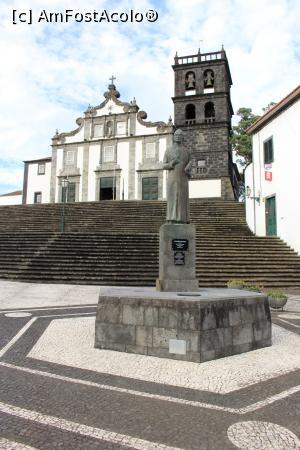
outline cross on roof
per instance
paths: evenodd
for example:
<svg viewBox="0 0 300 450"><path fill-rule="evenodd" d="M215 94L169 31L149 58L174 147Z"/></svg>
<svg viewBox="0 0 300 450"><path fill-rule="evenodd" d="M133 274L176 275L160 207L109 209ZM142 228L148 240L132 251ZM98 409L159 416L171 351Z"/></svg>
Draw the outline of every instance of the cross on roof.
<svg viewBox="0 0 300 450"><path fill-rule="evenodd" d="M110 80L112 84L114 84L114 80L116 80L116 76L115 78L112 74L112 77L108 80Z"/></svg>

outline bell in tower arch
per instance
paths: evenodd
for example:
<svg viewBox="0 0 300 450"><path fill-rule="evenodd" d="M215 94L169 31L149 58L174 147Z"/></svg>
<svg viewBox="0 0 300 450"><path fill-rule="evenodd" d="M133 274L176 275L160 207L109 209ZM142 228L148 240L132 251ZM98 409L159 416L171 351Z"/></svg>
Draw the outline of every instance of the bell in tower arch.
<svg viewBox="0 0 300 450"><path fill-rule="evenodd" d="M185 86L186 90L194 90L196 85L195 74L194 72L189 72L186 74L185 81Z"/></svg>
<svg viewBox="0 0 300 450"><path fill-rule="evenodd" d="M214 72L210 69L209 69L204 72L204 88L213 88L214 86Z"/></svg>

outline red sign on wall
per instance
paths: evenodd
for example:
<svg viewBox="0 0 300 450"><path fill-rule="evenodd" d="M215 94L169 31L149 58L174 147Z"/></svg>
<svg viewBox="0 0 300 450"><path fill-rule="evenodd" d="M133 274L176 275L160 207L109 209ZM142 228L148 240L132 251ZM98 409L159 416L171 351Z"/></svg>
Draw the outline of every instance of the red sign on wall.
<svg viewBox="0 0 300 450"><path fill-rule="evenodd" d="M266 171L265 172L265 180L268 181L272 181L272 172Z"/></svg>

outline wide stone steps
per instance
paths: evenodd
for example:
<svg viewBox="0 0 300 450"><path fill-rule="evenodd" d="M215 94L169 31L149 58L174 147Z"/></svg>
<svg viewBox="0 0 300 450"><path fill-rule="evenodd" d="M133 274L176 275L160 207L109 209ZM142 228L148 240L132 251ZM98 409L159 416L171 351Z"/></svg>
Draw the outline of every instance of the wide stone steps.
<svg viewBox="0 0 300 450"><path fill-rule="evenodd" d="M108 202L73 203L65 205L65 233L60 233L62 204L0 207L0 277L6 279L14 279L35 282L90 284L107 285L153 286L158 275L158 263L159 227L165 220L166 203L162 202ZM224 286L230 278L240 278L269 287L300 287L300 258L294 251L278 238L255 237L246 225L244 205L234 202L191 200L191 222L195 224L197 245L196 252L197 276L202 287Z"/></svg>

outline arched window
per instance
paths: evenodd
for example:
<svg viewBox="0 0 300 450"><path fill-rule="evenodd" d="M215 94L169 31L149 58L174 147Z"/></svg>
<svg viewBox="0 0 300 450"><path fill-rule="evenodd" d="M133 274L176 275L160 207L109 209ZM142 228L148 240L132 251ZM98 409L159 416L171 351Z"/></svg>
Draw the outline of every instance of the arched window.
<svg viewBox="0 0 300 450"><path fill-rule="evenodd" d="M215 110L213 102L207 102L205 105L205 109L204 113L205 118L205 122L209 123L210 122L214 122L215 120Z"/></svg>
<svg viewBox="0 0 300 450"><path fill-rule="evenodd" d="M214 72L210 69L209 69L204 72L204 89L213 88L214 86Z"/></svg>
<svg viewBox="0 0 300 450"><path fill-rule="evenodd" d="M196 84L195 73L191 71L190 71L186 73L185 80L185 89L188 90L195 90Z"/></svg>
<svg viewBox="0 0 300 450"><path fill-rule="evenodd" d="M187 104L185 110L185 120L186 124L195 124L196 122L196 114L195 105L193 104Z"/></svg>

